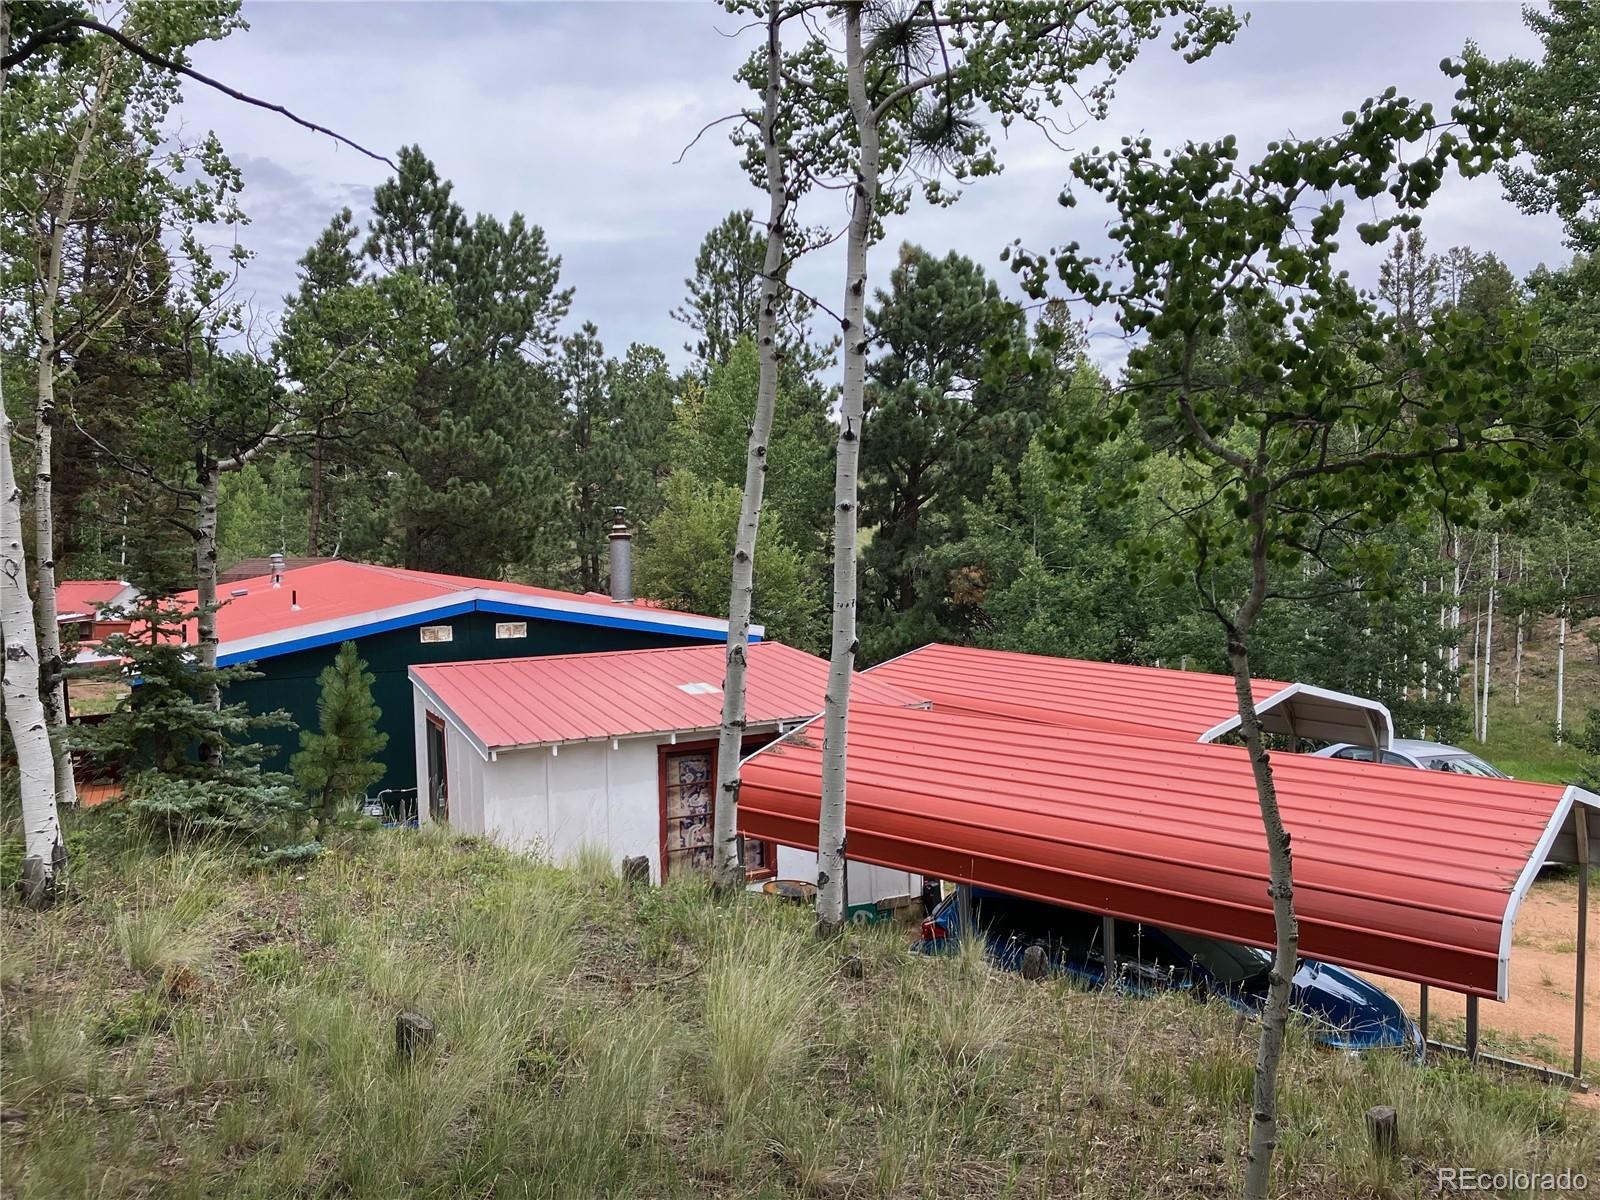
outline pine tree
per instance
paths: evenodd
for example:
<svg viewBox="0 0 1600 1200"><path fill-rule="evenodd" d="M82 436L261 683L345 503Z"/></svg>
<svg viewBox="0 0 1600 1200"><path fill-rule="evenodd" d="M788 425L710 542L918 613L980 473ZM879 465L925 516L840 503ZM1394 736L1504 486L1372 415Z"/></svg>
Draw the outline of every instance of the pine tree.
<svg viewBox="0 0 1600 1200"><path fill-rule="evenodd" d="M320 673L318 711L320 732L301 731L301 749L291 758L291 768L301 790L317 819L317 835L323 838L336 819L340 806L360 796L383 776L385 767L374 759L387 745L388 735L375 729L381 713L370 692L375 676L368 672L354 642L343 642L334 662Z"/></svg>
<svg viewBox="0 0 1600 1200"><path fill-rule="evenodd" d="M87 760L125 780L124 793L134 816L170 836L216 835L247 839L257 844L289 842L298 831L301 806L283 776L259 769L263 748L251 739L257 732L291 724L286 713L252 714L243 703L213 706L208 697L237 682L259 677L244 666L210 667L194 653L193 632L199 614L160 600L146 600L125 612L132 632L107 638L103 650L122 660L133 687L113 712L95 725L77 727L75 737Z"/></svg>

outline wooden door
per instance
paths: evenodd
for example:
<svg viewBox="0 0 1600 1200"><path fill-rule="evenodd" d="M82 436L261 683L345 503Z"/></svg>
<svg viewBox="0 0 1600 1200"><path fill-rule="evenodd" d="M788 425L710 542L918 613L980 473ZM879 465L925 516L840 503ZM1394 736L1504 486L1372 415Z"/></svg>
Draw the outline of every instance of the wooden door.
<svg viewBox="0 0 1600 1200"><path fill-rule="evenodd" d="M713 862L713 827L716 780L714 748L665 753L662 760L663 804L663 879L681 871L710 872Z"/></svg>
<svg viewBox="0 0 1600 1200"><path fill-rule="evenodd" d="M445 733L443 720L428 712L426 723L427 795L430 820L448 822L448 772Z"/></svg>

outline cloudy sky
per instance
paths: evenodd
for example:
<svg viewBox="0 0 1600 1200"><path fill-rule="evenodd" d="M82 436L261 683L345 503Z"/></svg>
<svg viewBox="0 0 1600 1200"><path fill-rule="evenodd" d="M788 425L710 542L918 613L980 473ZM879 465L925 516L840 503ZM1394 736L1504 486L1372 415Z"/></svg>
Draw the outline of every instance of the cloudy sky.
<svg viewBox="0 0 1600 1200"><path fill-rule="evenodd" d="M259 2L244 7L251 29L195 53L197 68L381 150L418 142L434 160L464 208L505 217L518 210L544 228L576 293L573 321L591 320L613 353L636 341L660 345L681 362L686 330L670 319L702 234L731 209L762 206L720 129L675 161L703 124L740 106L745 95L730 77L757 38L708 0L647 3ZM1162 145L1235 133L1247 153L1286 133L1307 136L1334 130L1342 112L1391 84L1447 110L1453 87L1437 66L1470 39L1495 54L1537 54L1516 3L1275 1L1248 6L1251 20L1234 45L1192 67L1153 45L1120 85L1109 119L1074 135L1075 150L1140 132ZM187 129L215 129L245 173L246 243L257 253L241 285L268 314L294 286L295 261L341 204L362 212L387 168L283 120L191 84L183 117ZM1067 176L1066 157L1030 128L1002 147L1005 173L979 183L951 210L918 207L892 222L880 265L904 239L940 252L954 247L1002 273L997 254L1015 236L1038 248L1075 237L1091 246L1105 219L1086 205L1068 213L1055 200ZM1452 181L1427 213L1424 230L1436 251L1459 244L1496 252L1517 272L1566 259L1556 222L1522 215L1504 201L1494 180ZM842 262L819 255L805 263L796 280L829 303L840 289ZM1359 280L1375 279L1377 251L1351 251L1349 267ZM811 221L838 221L838 200L818 200ZM1114 345L1097 344L1097 357L1116 358Z"/></svg>

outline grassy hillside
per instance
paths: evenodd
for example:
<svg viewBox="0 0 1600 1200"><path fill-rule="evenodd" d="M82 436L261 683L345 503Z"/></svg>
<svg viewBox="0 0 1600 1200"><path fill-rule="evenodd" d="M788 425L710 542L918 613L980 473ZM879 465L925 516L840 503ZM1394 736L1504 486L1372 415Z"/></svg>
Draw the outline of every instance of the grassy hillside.
<svg viewBox="0 0 1600 1200"><path fill-rule="evenodd" d="M437 834L376 834L351 841L299 873L258 873L206 849L163 854L120 843L110 820L90 814L77 832L79 899L47 915L4 907L3 1190L18 1197L553 1196L1213 1196L1238 1184L1255 1034L1220 1004L1121 999L992 973L979 961L913 958L903 929L852 930L845 946L818 946L805 911L749 898L720 904L693 885L629 891L597 860L564 871ZM1441 1062L1421 1068L1392 1055L1343 1056L1316 1049L1296 1032L1286 1065L1281 1194L1315 1197L1434 1195L1434 1166L1592 1168L1600 1159L1600 1119L1559 1092ZM1404 1154L1390 1165L1369 1157L1361 1115L1378 1102L1400 1109ZM392 1021L412 1008L438 1023L435 1049L412 1069L397 1066Z"/></svg>
<svg viewBox="0 0 1600 1200"><path fill-rule="evenodd" d="M1554 736L1556 686L1556 623L1548 620L1530 628L1525 646L1520 704L1515 701L1514 668L1514 631L1506 630L1504 639L1497 633L1490 680L1489 739L1483 744L1468 736L1463 743L1516 778L1561 783L1575 781L1585 758L1568 743L1556 743ZM1600 707L1600 646L1589 634L1600 633L1600 621L1592 620L1568 630L1565 720L1569 730L1581 728L1590 710ZM1470 714L1470 661L1464 661L1463 703Z"/></svg>

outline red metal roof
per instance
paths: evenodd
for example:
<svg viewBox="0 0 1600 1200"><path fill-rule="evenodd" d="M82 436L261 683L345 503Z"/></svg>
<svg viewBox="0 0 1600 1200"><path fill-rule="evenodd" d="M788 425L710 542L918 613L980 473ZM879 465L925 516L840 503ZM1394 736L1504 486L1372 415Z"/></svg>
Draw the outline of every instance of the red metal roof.
<svg viewBox="0 0 1600 1200"><path fill-rule="evenodd" d="M412 666L409 677L448 711L484 750L715 729L720 725L726 645L713 645L576 654ZM828 669L827 661L776 642L751 645L747 678L747 722L753 725L810 719L822 709ZM921 699L889 683L859 676L852 687L853 700L900 706L919 703Z"/></svg>
<svg viewBox="0 0 1600 1200"><path fill-rule="evenodd" d="M1122 731L1113 732L1018 722L1004 716L852 703L847 762L847 828L851 858L1246 943L1273 944L1265 841L1249 763L1242 749ZM1577 800L1600 806L1600 799L1575 788L1484 779L1285 754L1273 757L1274 774L1293 847L1302 950L1309 957L1502 998L1516 904ZM822 751L810 728L756 754L744 766L740 808L742 833L815 848Z"/></svg>
<svg viewBox="0 0 1600 1200"><path fill-rule="evenodd" d="M59 617L76 616L92 616L97 613L99 605L112 603L130 590L130 584L120 580L77 580L58 583L56 590L56 606Z"/></svg>
<svg viewBox="0 0 1600 1200"><path fill-rule="evenodd" d="M284 571L276 588L271 574L240 580L220 588L216 619L223 666L311 645L326 644L371 631L369 627L390 628L476 608L510 612L505 606L522 601L552 618L678 630L708 637L725 637L726 623L720 619L670 610L648 599L618 604L602 593L576 593L512 582L480 579L337 560L331 560ZM192 608L199 602L193 590L173 596L174 607ZM185 625L185 641L198 639L194 621Z"/></svg>
<svg viewBox="0 0 1600 1200"><path fill-rule="evenodd" d="M942 709L1015 716L1043 723L1104 730L1130 730L1193 742L1237 714L1235 685L1231 676L1061 658L932 643L869 669L864 673L930 697ZM1258 705L1286 689L1290 684L1257 678L1251 692Z"/></svg>

